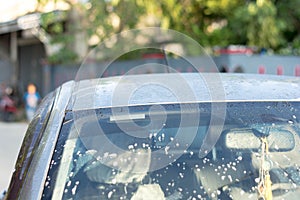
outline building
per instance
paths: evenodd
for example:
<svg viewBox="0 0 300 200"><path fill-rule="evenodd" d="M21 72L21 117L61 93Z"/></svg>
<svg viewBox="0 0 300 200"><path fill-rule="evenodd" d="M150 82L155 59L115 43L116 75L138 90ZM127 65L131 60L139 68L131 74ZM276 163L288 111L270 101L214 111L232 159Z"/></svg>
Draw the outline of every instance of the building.
<svg viewBox="0 0 300 200"><path fill-rule="evenodd" d="M43 5L43 8L39 8L36 0L27 0L25 4L23 0L11 0L13 1L3 2L0 9L1 13L0 22L0 83L4 83L12 86L17 89L18 92L22 94L29 82L35 83L40 91L45 91L50 89L43 88L47 73L44 69L46 56L54 48L49 43L49 38L40 26L41 24L41 13L46 12L54 12L58 14L64 10L68 9L68 5L62 3L58 3L50 1L47 5Z"/></svg>

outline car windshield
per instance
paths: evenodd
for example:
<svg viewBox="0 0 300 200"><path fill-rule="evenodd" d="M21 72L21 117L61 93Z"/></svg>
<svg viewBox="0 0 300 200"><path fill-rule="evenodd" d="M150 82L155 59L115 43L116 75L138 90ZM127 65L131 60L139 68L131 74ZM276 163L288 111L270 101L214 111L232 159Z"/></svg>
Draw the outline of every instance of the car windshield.
<svg viewBox="0 0 300 200"><path fill-rule="evenodd" d="M212 104L208 103L194 104L180 104L134 106L129 108L129 114L120 114L124 108L101 108L93 110L69 111L66 115L55 149L46 179L42 199L213 199L298 199L300 192L300 156L299 152L300 138L299 116L300 102L227 102L225 124L211 124L211 117L219 118L211 115ZM215 135L216 143L210 151L201 154L201 149L214 130L211 126L222 126L222 131L220 135Z"/></svg>

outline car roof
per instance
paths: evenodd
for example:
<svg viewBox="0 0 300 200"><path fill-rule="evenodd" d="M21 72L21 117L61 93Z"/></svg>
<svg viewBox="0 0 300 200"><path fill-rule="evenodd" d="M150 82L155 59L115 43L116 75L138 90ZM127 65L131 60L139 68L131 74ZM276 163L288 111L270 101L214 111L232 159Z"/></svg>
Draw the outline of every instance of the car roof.
<svg viewBox="0 0 300 200"><path fill-rule="evenodd" d="M71 104L67 108L74 110L90 109L106 107L115 107L154 104L184 103L199 102L233 102L282 101L300 101L300 77L295 77L271 75L251 74L204 73L171 73L167 74L154 74L134 75L120 76L96 79L84 80L79 81L74 84L72 99Z"/></svg>

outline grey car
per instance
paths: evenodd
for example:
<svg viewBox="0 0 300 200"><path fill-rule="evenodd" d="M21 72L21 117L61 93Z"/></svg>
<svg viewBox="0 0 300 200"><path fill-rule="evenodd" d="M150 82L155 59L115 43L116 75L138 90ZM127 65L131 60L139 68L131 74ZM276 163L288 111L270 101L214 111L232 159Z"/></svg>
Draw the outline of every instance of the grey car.
<svg viewBox="0 0 300 200"><path fill-rule="evenodd" d="M203 73L171 73L169 74L153 74L125 76L67 82L47 96L30 124L23 142L7 194L5 199L171 199L300 199L300 128L299 124L300 114L300 79L295 77L259 75Z"/></svg>

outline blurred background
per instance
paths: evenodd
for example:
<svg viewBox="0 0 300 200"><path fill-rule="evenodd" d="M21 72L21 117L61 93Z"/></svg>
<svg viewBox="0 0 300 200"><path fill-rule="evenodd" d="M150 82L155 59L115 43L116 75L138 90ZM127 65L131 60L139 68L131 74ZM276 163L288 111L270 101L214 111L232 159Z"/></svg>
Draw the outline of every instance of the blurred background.
<svg viewBox="0 0 300 200"><path fill-rule="evenodd" d="M221 71L232 72L266 73L292 75L300 76L300 14L299 9L293 9L300 6L300 0L281 1L277 0L167 0L163 1L147 0L25 0L1 1L0 16L0 83L13 87L16 96L20 98L26 90L27 83L34 83L42 96L44 96L65 81L73 79L80 64L89 51L105 39L113 34L129 29L153 26L172 29L183 33L191 37L202 45L213 58ZM121 70L110 72L106 75L114 75L121 74ZM189 71L184 68L180 71Z"/></svg>
<svg viewBox="0 0 300 200"><path fill-rule="evenodd" d="M28 83L34 83L41 98L64 82L75 78L77 70L89 51L111 35L135 28L152 27L159 27L173 29L189 36L198 42L212 57L220 71L230 73L235 72L239 73L272 74L281 75L300 76L300 9L300 0L166 0L162 1L152 0L25 0L13 0L7 1L1 0L0 17L0 93L1 99L8 96L12 104L11 116L1 116L1 120L26 122L24 111L24 96ZM8 140L12 133L10 127L18 127L17 124L0 123L2 141L16 142L16 151L23 135ZM133 63L127 61L126 56L120 60L118 67L106 72L105 76L120 75L124 73L124 69ZM144 54L135 58L138 64L140 60L155 59L159 63L163 56L157 52L153 54ZM188 66L180 65L177 70L188 72L192 70ZM21 122L23 128L17 128L22 135L27 125ZM13 167L9 164L2 172L8 171L8 175ZM7 147L0 145L1 153L7 152ZM8 156L14 162L17 156ZM4 156L0 157L2 164Z"/></svg>

